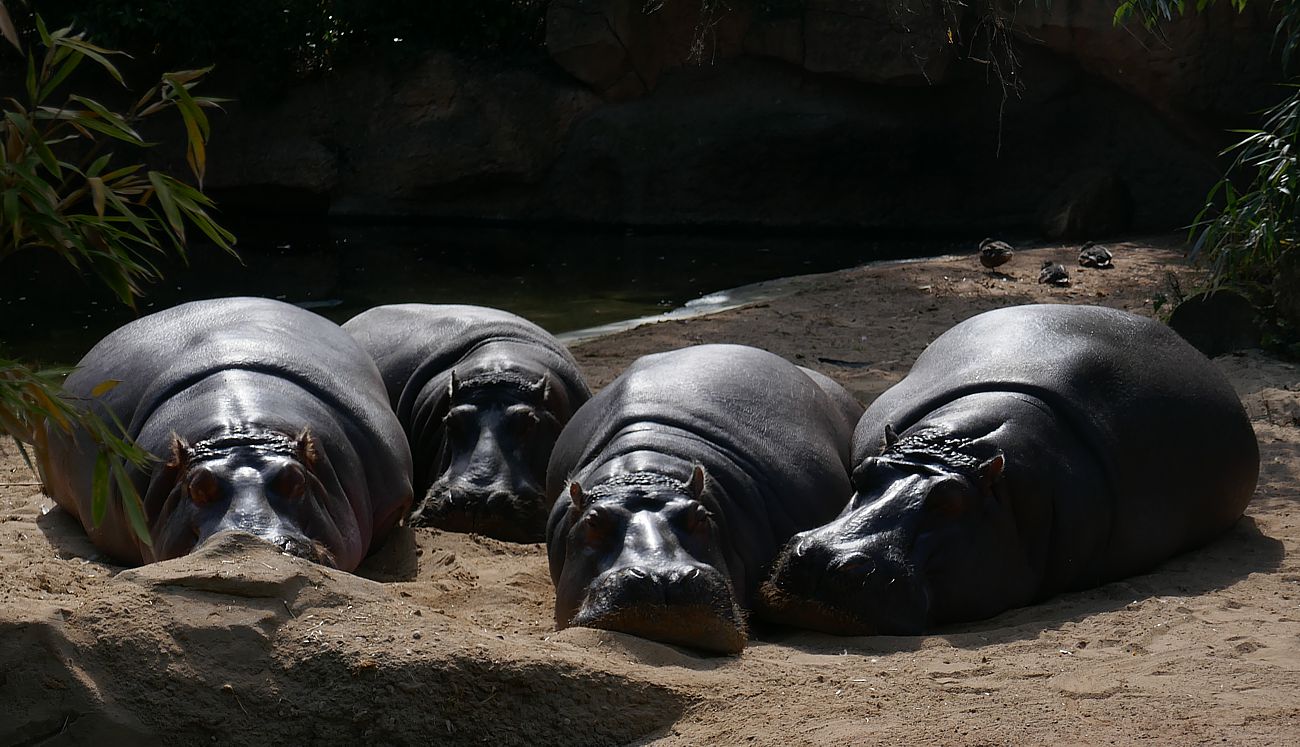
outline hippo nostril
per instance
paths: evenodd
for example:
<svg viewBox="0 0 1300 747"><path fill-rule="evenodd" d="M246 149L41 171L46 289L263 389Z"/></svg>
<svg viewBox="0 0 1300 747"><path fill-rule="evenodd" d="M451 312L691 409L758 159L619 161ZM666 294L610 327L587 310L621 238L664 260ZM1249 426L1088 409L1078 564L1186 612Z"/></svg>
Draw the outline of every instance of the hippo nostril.
<svg viewBox="0 0 1300 747"><path fill-rule="evenodd" d="M862 553L852 553L837 561L835 565L836 569L841 572L862 575L869 575L876 570L876 562L869 556Z"/></svg>
<svg viewBox="0 0 1300 747"><path fill-rule="evenodd" d="M649 574L644 570L636 567L626 568L625 573L630 577L642 580L649 578Z"/></svg>
<svg viewBox="0 0 1300 747"><path fill-rule="evenodd" d="M683 573L681 577L683 581L691 581L700 577L701 573L700 568L689 568Z"/></svg>

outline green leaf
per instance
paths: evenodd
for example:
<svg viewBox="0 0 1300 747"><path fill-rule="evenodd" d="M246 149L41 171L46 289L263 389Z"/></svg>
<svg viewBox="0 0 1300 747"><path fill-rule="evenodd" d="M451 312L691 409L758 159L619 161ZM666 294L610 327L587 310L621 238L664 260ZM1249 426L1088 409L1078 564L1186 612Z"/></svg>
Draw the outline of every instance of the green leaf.
<svg viewBox="0 0 1300 747"><path fill-rule="evenodd" d="M39 94L34 98L37 100L44 100L57 89L60 84L73 72L84 58L80 55L74 54L69 56L54 76L40 88Z"/></svg>
<svg viewBox="0 0 1300 747"><path fill-rule="evenodd" d="M40 15L36 13L34 20L43 45L47 47L52 46L53 42Z"/></svg>
<svg viewBox="0 0 1300 747"><path fill-rule="evenodd" d="M25 82L30 104L35 105L38 100L38 91L35 60L34 55L27 55L27 74Z"/></svg>
<svg viewBox="0 0 1300 747"><path fill-rule="evenodd" d="M143 504L140 495L131 482L124 466L118 459L112 459L112 471L115 477L128 521L136 536L144 545L152 547L152 542Z"/></svg>
<svg viewBox="0 0 1300 747"><path fill-rule="evenodd" d="M109 54L122 54L122 53L103 49L76 39L69 38L57 39L54 44L68 47L96 62L114 78L119 84L126 86L121 74L118 70L104 55Z"/></svg>
<svg viewBox="0 0 1300 747"><path fill-rule="evenodd" d="M95 210L98 217L103 218L105 205L106 192L103 180L97 177L89 177L87 180L92 192L92 202Z"/></svg>
<svg viewBox="0 0 1300 747"><path fill-rule="evenodd" d="M101 171L107 166L112 157L111 153L99 157L89 166L86 172L86 176L91 177L99 176ZM111 177L106 177L103 178L108 181Z"/></svg>
<svg viewBox="0 0 1300 747"><path fill-rule="evenodd" d="M17 51L21 54L24 52L15 27L10 16L2 3L0 3L0 34L14 46Z"/></svg>
<svg viewBox="0 0 1300 747"><path fill-rule="evenodd" d="M167 221L173 232L182 243L185 241L184 225L173 196L171 186L174 182L158 171L149 171L148 177L155 190Z"/></svg>
<svg viewBox="0 0 1300 747"><path fill-rule="evenodd" d="M101 524L107 512L110 488L109 477L109 456L107 452L101 450L96 458L92 478L92 526L97 527Z"/></svg>
<svg viewBox="0 0 1300 747"><path fill-rule="evenodd" d="M84 105L100 118L102 122L114 128L119 134L115 136L138 145L144 145L144 140L135 130L130 127L121 115L111 111L101 104L89 98L73 94L70 99ZM83 114L76 119L86 125L95 120L87 117Z"/></svg>

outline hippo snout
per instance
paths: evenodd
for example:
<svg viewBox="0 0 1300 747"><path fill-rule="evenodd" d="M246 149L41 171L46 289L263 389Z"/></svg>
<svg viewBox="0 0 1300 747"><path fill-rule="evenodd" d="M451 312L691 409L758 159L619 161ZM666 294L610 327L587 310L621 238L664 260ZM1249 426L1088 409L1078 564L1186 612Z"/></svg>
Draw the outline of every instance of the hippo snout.
<svg viewBox="0 0 1300 747"><path fill-rule="evenodd" d="M508 489L497 486L485 488L457 485L435 485L429 492L424 503L412 517L413 524L433 526L448 531L481 534L508 541L524 543L540 542L544 540L545 515L548 507L540 491L529 487Z"/></svg>
<svg viewBox="0 0 1300 747"><path fill-rule="evenodd" d="M221 541L220 538L232 535L239 535L250 537L275 547L279 552L333 568L338 568L338 563L334 554L323 544L300 534L286 533L260 534L239 528L223 528L196 543L196 548L209 543Z"/></svg>
<svg viewBox="0 0 1300 747"><path fill-rule="evenodd" d="M847 547L796 537L778 559L768 580L760 587L759 606L764 617L775 622L844 635L917 634L926 627L930 613L929 596L924 583L902 559L865 547Z"/></svg>
<svg viewBox="0 0 1300 747"><path fill-rule="evenodd" d="M578 612L564 627L579 626L617 631L664 642L720 653L739 653L747 638L744 617L724 576L712 567L686 564L675 564L664 567L624 566L606 571L592 583Z"/></svg>

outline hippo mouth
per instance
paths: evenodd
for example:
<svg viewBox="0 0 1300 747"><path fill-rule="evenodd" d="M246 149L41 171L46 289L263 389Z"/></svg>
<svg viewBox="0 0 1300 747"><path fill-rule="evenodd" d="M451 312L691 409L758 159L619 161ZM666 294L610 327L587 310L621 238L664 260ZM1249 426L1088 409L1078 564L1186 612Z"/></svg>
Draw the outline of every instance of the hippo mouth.
<svg viewBox="0 0 1300 747"><path fill-rule="evenodd" d="M639 568L625 568L607 574L588 592L585 603L564 627L581 626L621 632L657 641L715 653L735 654L743 650L748 638L744 613L736 602L729 585L716 571L691 569L670 575L667 579Z"/></svg>
<svg viewBox="0 0 1300 747"><path fill-rule="evenodd" d="M205 545L218 543L231 535L240 535L253 538L274 548L281 553L331 568L338 568L337 560L333 552L321 542L307 538L283 535L273 536L262 536L243 529L222 529L195 544L194 551Z"/></svg>
<svg viewBox="0 0 1300 747"><path fill-rule="evenodd" d="M507 495L484 497L455 497L448 492L431 489L424 500L410 515L410 523L415 526L428 526L451 532L479 534L501 540L519 543L539 543L545 540L546 513L540 500L530 501Z"/></svg>
<svg viewBox="0 0 1300 747"><path fill-rule="evenodd" d="M763 619L776 624L844 636L864 636L881 634L881 628L847 610L823 601L790 594L768 580L759 587L757 612Z"/></svg>
<svg viewBox="0 0 1300 747"><path fill-rule="evenodd" d="M917 576L906 572L890 573L885 569L877 576L873 571L861 572L863 563L841 564L834 568L823 568L803 557L786 553L778 561L771 575L758 589L756 609L763 619L778 624L847 636L886 635L920 635L927 628L931 609L929 588Z"/></svg>
<svg viewBox="0 0 1300 747"><path fill-rule="evenodd" d="M571 621L569 627L588 627L624 633L656 641L719 654L739 654L746 645L748 637L743 621L731 611L725 615L719 615L717 610L708 604L693 605L641 604L605 613L592 613L582 612Z"/></svg>

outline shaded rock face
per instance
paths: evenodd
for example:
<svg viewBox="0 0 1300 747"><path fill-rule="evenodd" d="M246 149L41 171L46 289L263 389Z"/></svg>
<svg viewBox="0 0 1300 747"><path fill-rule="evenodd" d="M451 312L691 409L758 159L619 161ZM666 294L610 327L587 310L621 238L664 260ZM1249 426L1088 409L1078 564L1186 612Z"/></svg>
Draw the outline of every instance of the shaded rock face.
<svg viewBox="0 0 1300 747"><path fill-rule="evenodd" d="M1257 310L1245 296L1231 289L1221 289L1217 291L1199 293L1184 300L1174 309L1168 320L1169 326L1181 336L1208 357L1215 357L1230 352L1259 347L1262 338Z"/></svg>
<svg viewBox="0 0 1300 747"><path fill-rule="evenodd" d="M1015 25L996 27L1000 39L1016 38L1018 94L1005 99L990 67L968 59L988 54L989 2L958 7L936 0L809 0L776 14L705 0L554 0L547 14L546 44L551 61L511 68L435 54L404 70L354 69L301 86L272 109L243 108L215 121L208 183L226 207L357 216L394 216L686 226L700 225L973 230L1035 227L1059 237L1185 225L1220 172L1214 155L1227 141L1223 127L1242 124L1265 101L1269 27L1253 15L1237 16L1222 8L1169 25L1165 42L1111 26L1112 7L1089 0L1017 12Z"/></svg>
<svg viewBox="0 0 1300 747"><path fill-rule="evenodd" d="M528 201L516 198L534 187L560 153L560 142L574 121L600 103L595 95L560 74L476 65L437 53L398 73L376 68L355 69L308 83L290 92L278 106L254 108L231 104L229 116L215 118L207 185L227 208L351 215L463 215L479 218L515 218L527 213Z"/></svg>
<svg viewBox="0 0 1300 747"><path fill-rule="evenodd" d="M1054 239L1071 239L1112 234L1129 228L1133 210L1132 197L1124 180L1109 169L1090 168L1071 175L1044 199L1040 213L1040 229L1045 236Z"/></svg>

